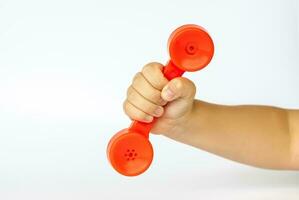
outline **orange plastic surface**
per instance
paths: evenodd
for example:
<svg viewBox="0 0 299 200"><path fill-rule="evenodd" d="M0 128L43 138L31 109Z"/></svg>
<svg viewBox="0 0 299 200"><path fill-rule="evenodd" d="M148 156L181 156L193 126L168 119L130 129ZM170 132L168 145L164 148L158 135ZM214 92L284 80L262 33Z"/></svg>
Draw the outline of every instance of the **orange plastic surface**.
<svg viewBox="0 0 299 200"><path fill-rule="evenodd" d="M168 42L168 48L171 59L175 66L185 71L197 71L203 68L208 65L212 58L214 53L214 46L213 42L211 38L205 29L197 25L183 25L174 31L170 36Z"/></svg>
<svg viewBox="0 0 299 200"><path fill-rule="evenodd" d="M196 71L201 69L208 65L212 58L214 53L214 45L212 40L208 33L201 27L193 24L188 25L184 25L176 29L170 36L168 42L168 48L170 56L170 59L164 68L163 71L164 76L169 80L182 76L185 71ZM155 118L152 123L146 123L135 121L133 121L129 128L121 130L111 138L107 148L107 156L113 168L122 175L129 176L136 176L146 171L152 163L153 157L153 149L149 139L149 134L152 127L156 120Z"/></svg>

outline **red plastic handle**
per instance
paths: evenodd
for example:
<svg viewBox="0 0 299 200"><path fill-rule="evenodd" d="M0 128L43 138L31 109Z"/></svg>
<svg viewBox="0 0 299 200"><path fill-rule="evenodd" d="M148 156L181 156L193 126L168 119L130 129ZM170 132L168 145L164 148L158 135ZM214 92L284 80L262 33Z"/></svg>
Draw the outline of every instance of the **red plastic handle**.
<svg viewBox="0 0 299 200"><path fill-rule="evenodd" d="M131 124L129 128L131 131L139 133L143 135L147 138L149 137L149 134L157 118L154 118L153 122L147 123L134 120ZM171 80L177 77L181 77L185 71L182 70L177 67L176 67L170 60L163 69L163 73L165 77L169 80Z"/></svg>

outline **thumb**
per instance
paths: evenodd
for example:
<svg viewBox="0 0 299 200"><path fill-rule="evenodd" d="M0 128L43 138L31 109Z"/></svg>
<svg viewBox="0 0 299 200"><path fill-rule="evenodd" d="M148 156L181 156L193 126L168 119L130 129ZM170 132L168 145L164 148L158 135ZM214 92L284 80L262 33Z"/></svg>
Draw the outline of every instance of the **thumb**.
<svg viewBox="0 0 299 200"><path fill-rule="evenodd" d="M196 88L193 82L188 79L183 77L179 77L179 78L172 79L162 90L161 95L162 99L163 99L166 101L172 101L180 98L188 100L191 99L193 100L194 97L196 92Z"/></svg>

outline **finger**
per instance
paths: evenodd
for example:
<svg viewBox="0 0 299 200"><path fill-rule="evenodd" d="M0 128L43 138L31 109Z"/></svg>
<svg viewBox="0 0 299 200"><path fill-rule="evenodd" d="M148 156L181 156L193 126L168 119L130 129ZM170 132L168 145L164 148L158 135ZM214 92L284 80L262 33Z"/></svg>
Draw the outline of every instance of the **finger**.
<svg viewBox="0 0 299 200"><path fill-rule="evenodd" d="M123 108L125 112L131 119L143 122L151 122L153 120L153 116L150 115L144 112L136 107L132 104L126 100L123 105Z"/></svg>
<svg viewBox="0 0 299 200"><path fill-rule="evenodd" d="M161 95L164 100L168 101L172 101L179 98L188 99L193 99L195 95L196 91L196 88L193 82L186 78L181 77L171 80L162 90L162 91Z"/></svg>
<svg viewBox="0 0 299 200"><path fill-rule="evenodd" d="M142 70L142 73L146 80L156 89L161 91L163 88L168 82L168 81L164 76L162 71L163 69L163 65L159 63L153 62L154 63L150 63L144 66Z"/></svg>
<svg viewBox="0 0 299 200"><path fill-rule="evenodd" d="M162 99L161 95L161 91L158 90L151 85L145 78L141 73L137 73L134 78L133 80L132 87L140 94L145 98L155 104L158 105L162 106L166 104L166 101Z"/></svg>
<svg viewBox="0 0 299 200"><path fill-rule="evenodd" d="M146 113L152 116L159 117L163 114L164 110L163 107L155 104L145 98L135 90L131 87L128 89L131 91L127 92L130 94L127 97L127 101L128 101L136 107Z"/></svg>

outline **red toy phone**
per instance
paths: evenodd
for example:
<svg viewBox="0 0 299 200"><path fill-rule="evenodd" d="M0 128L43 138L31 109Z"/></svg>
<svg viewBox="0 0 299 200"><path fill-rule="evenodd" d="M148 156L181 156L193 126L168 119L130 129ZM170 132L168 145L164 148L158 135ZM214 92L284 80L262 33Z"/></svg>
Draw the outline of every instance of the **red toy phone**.
<svg viewBox="0 0 299 200"><path fill-rule="evenodd" d="M164 68L163 71L164 76L169 80L182 76L185 71L189 71L190 72L199 70L208 65L212 58L214 53L214 45L211 38L205 29L197 25L190 24L184 25L176 29L170 36L168 40L168 48L170 56L170 59ZM107 148L107 155L110 162L114 169L121 174L127 176L136 176L147 170L153 159L153 149L149 139L149 133L156 119L155 119L150 123L146 123L135 121L133 121L129 128L123 129L113 136L110 141Z"/></svg>

